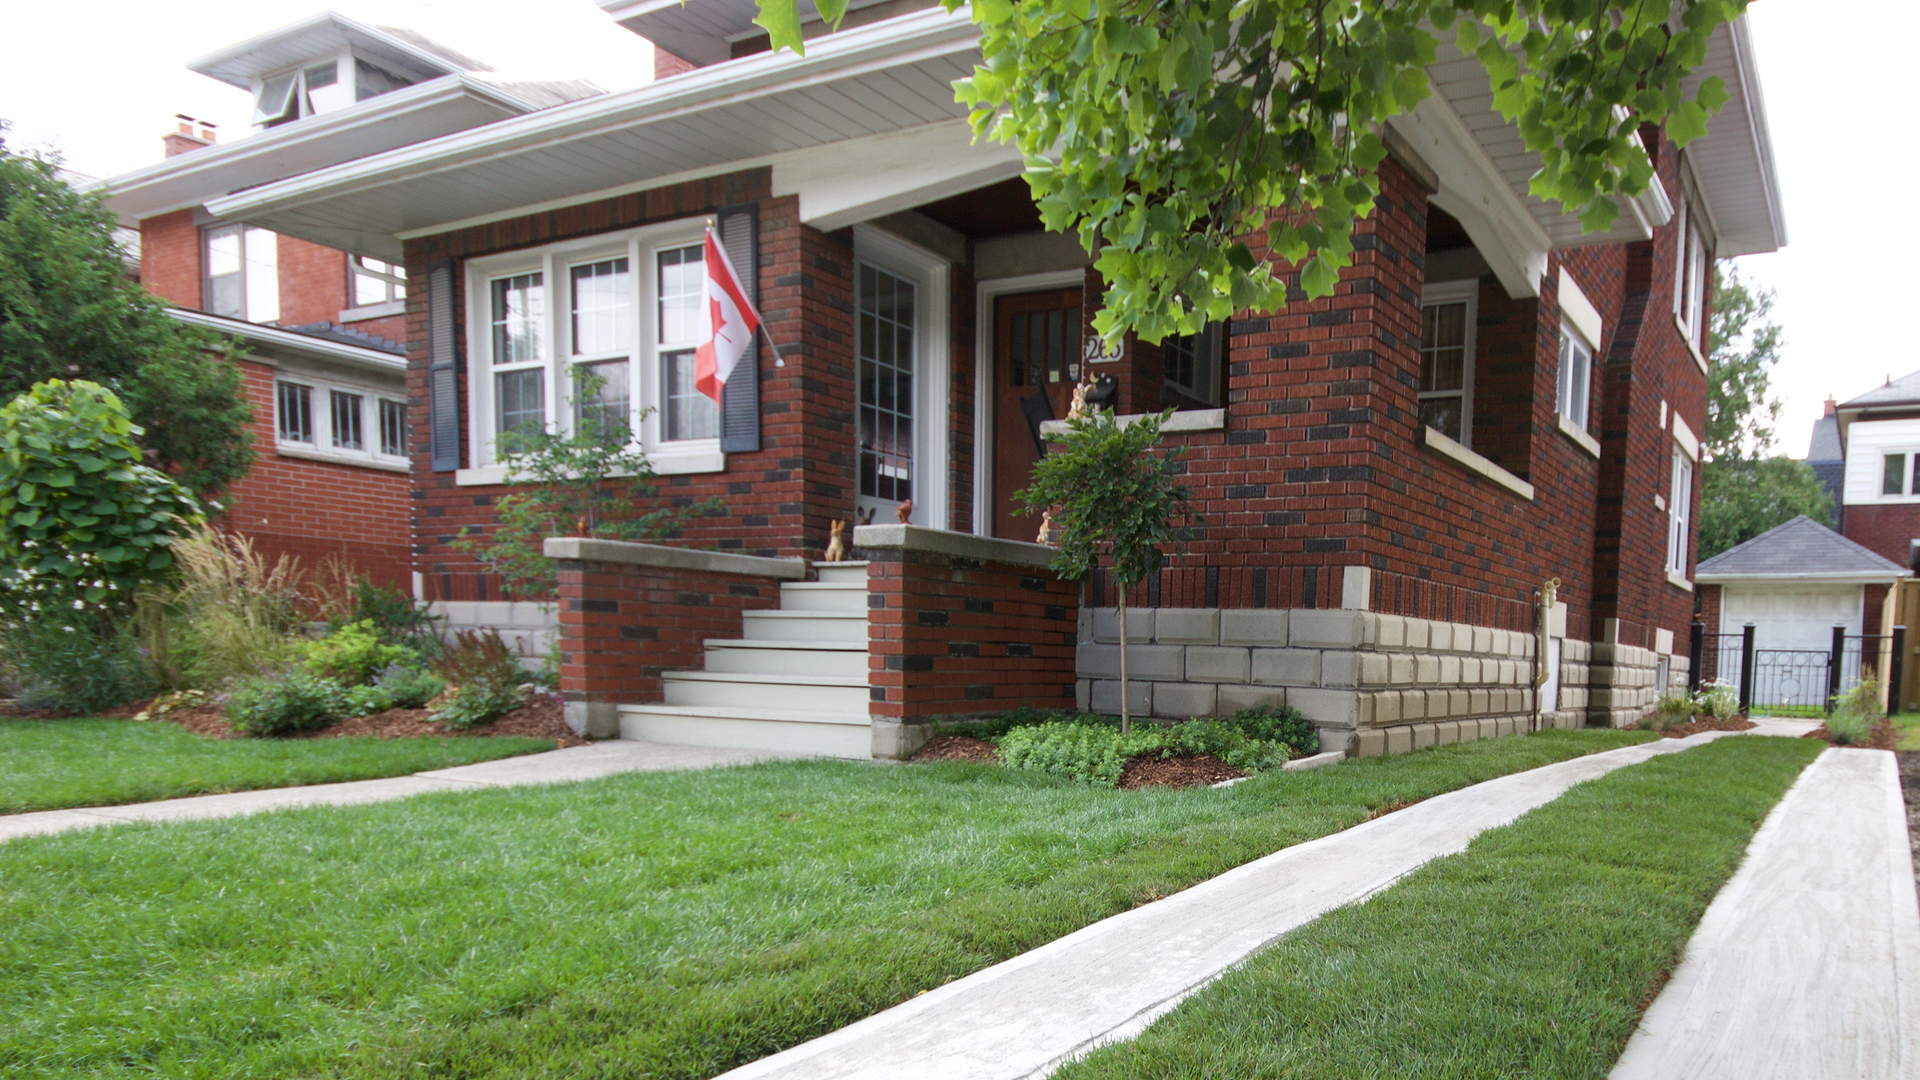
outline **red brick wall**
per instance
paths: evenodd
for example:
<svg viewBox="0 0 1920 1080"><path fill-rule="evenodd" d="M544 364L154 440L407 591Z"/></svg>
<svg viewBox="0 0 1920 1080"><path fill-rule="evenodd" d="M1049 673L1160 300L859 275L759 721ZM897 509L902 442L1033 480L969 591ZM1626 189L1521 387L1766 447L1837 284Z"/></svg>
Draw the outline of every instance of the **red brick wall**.
<svg viewBox="0 0 1920 1080"><path fill-rule="evenodd" d="M202 288L200 228L194 224L192 210L183 210L141 221L141 282L155 295L177 306L200 309Z"/></svg>
<svg viewBox="0 0 1920 1080"><path fill-rule="evenodd" d="M1042 568L989 563L908 549L862 550L868 559L871 714L882 718L917 719L1004 710L1018 706L1073 708L1079 588Z"/></svg>
<svg viewBox="0 0 1920 1080"><path fill-rule="evenodd" d="M1890 586L1885 584L1868 584L1863 587L1863 614L1858 632L1865 635L1876 635L1882 633L1883 622Z"/></svg>
<svg viewBox="0 0 1920 1080"><path fill-rule="evenodd" d="M1716 584L1696 585L1697 607L1695 621L1703 625L1705 635L1715 635L1721 632L1723 587ZM1700 680L1703 684L1722 677L1730 682L1737 681L1737 671L1721 672L1719 658L1721 650L1709 647L1704 657L1700 659ZM1676 635L1676 647L1680 639Z"/></svg>
<svg viewBox="0 0 1920 1080"><path fill-rule="evenodd" d="M662 699L661 672L702 667L705 640L741 637L741 612L779 607L779 581L755 576L563 559L559 563L559 646L563 651L561 694L568 701L627 703L657 702Z"/></svg>
<svg viewBox="0 0 1920 1080"><path fill-rule="evenodd" d="M1920 537L1920 504L1854 504L1846 507L1843 532L1845 536L1903 567L1908 566L1912 558L1911 543Z"/></svg>
<svg viewBox="0 0 1920 1080"><path fill-rule="evenodd" d="M273 558L283 553L297 556L310 569L332 555L345 559L357 570L391 586L410 589L409 528L407 514L408 476L401 472L282 456L275 451L273 392L273 368L249 361L240 361L246 395L253 412L250 430L257 457L252 468L227 494L219 524L250 537L259 550Z"/></svg>

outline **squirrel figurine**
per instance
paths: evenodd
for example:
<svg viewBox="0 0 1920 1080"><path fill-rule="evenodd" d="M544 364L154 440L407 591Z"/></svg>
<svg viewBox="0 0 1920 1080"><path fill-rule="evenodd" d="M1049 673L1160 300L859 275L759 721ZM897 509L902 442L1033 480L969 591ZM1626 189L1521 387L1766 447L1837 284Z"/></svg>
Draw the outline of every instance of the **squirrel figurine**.
<svg viewBox="0 0 1920 1080"><path fill-rule="evenodd" d="M913 500L909 498L903 501L896 506L897 519L900 524L909 524L913 508Z"/></svg>
<svg viewBox="0 0 1920 1080"><path fill-rule="evenodd" d="M1042 545L1051 545L1053 541L1053 533L1054 527L1052 510L1048 509L1043 513L1039 531L1035 542Z"/></svg>
<svg viewBox="0 0 1920 1080"><path fill-rule="evenodd" d="M830 541L824 553L822 562L835 563L846 561L847 556L846 521L836 520L831 522L831 532Z"/></svg>

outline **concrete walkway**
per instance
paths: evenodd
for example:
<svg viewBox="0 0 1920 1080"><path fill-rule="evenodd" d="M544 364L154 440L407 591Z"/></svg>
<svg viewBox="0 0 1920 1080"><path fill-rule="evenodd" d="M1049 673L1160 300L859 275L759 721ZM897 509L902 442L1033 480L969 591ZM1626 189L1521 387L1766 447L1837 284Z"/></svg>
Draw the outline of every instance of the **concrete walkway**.
<svg viewBox="0 0 1920 1080"><path fill-rule="evenodd" d="M338 806L395 800L423 793L580 781L629 772L681 770L747 763L787 756L779 753L668 745L635 740L609 740L588 745L390 778L229 793L133 804L0 815L0 843L18 837L132 822L164 822L232 817L279 809L317 805Z"/></svg>
<svg viewBox="0 0 1920 1080"><path fill-rule="evenodd" d="M1066 1061L1104 1043L1130 1037L1251 953L1330 910L1363 899L1432 859L1461 851L1481 832L1510 822L1580 783L1658 755L1685 750L1731 733L1710 732L1679 740L1659 740L1530 770L1437 797L1336 834L1281 850L1160 901L1130 910L807 1043L724 1074L722 1080L843 1080L912 1077L918 1080L1005 1080L1045 1077Z"/></svg>
<svg viewBox="0 0 1920 1080"><path fill-rule="evenodd" d="M1920 920L1895 757L1892 753L1829 749L1804 772L1760 828L1742 865L1707 910L1672 980L1654 1002L1611 1075L1612 1080L1764 1080L1909 1080L1920 1075Z"/></svg>

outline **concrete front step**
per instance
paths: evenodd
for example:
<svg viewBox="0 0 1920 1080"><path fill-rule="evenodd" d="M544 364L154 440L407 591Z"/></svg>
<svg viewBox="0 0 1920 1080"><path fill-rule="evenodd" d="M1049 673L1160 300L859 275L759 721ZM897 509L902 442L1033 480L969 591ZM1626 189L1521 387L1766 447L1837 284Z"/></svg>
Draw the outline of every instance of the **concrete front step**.
<svg viewBox="0 0 1920 1080"><path fill-rule="evenodd" d="M839 711L864 717L869 707L869 691L865 675L846 676L681 671L662 674L665 702L670 705L797 709L815 711Z"/></svg>
<svg viewBox="0 0 1920 1080"><path fill-rule="evenodd" d="M676 745L756 750L866 760L872 756L871 731L864 707L856 711L830 711L787 708L761 708L655 705L629 705L620 707L620 737Z"/></svg>
<svg viewBox="0 0 1920 1080"><path fill-rule="evenodd" d="M863 581L790 582L781 585L781 611L796 611L866 612L867 607L867 588Z"/></svg>
<svg viewBox="0 0 1920 1080"><path fill-rule="evenodd" d="M832 612L769 610L743 612L743 635L747 640L776 641L805 640L857 644L864 648L868 641L867 614L864 608L858 611Z"/></svg>
<svg viewBox="0 0 1920 1080"><path fill-rule="evenodd" d="M822 583L854 583L862 586L866 585L868 563L864 561L849 561L838 563L813 563L818 581Z"/></svg>
<svg viewBox="0 0 1920 1080"><path fill-rule="evenodd" d="M864 643L807 641L743 640L710 640L705 643L705 671L726 673L823 675L865 677L869 669L867 648Z"/></svg>

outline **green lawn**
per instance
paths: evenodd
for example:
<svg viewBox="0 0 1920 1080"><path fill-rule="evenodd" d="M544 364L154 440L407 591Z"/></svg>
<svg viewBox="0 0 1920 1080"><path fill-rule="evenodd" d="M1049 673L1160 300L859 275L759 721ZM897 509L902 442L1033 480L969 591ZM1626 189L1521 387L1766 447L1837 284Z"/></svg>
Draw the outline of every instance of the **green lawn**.
<svg viewBox="0 0 1920 1080"><path fill-rule="evenodd" d="M1920 750L1920 713L1904 713L1896 715L1892 718L1896 734L1896 750Z"/></svg>
<svg viewBox="0 0 1920 1080"><path fill-rule="evenodd" d="M338 738L297 740L251 739L219 740L196 735L172 723L107 719L25 720L0 719L0 813L149 801L180 796L387 777L552 749L550 740L515 737L453 737L414 739Z"/></svg>
<svg viewBox="0 0 1920 1080"><path fill-rule="evenodd" d="M128 827L19 840L0 846L0 1075L227 1077L602 1076L703 1077L823 1033L918 993L1279 848L1351 826L1382 810L1508 773L1648 739L1647 733L1548 731L1294 773L1268 773L1226 790L1115 792L995 767L959 763L893 768L804 760L706 772L634 774L574 785L429 795L399 803L292 811L228 821Z"/></svg>
<svg viewBox="0 0 1920 1080"><path fill-rule="evenodd" d="M1798 774L1825 746L1812 740L1746 737L1724 740L1620 770L1584 785L1502 829L1482 834L1464 854L1429 864L1382 894L1304 926L1201 992L1132 1041L1105 1048L1056 1074L1059 1080L1190 1077L1277 1078L1605 1078L1713 896L1735 869L1761 820Z"/></svg>

